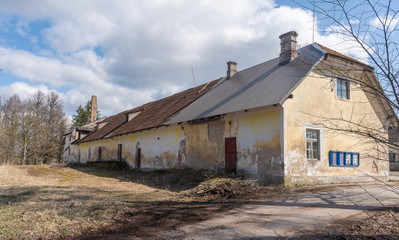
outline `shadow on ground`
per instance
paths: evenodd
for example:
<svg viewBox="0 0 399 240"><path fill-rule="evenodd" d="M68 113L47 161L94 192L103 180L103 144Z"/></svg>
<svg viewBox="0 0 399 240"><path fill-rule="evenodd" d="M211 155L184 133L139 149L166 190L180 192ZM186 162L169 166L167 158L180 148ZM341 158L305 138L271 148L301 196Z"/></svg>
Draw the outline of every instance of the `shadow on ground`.
<svg viewBox="0 0 399 240"><path fill-rule="evenodd" d="M228 175L206 171L195 170L191 169L173 169L149 171L141 171L129 170L125 167L104 164L99 166L74 165L68 166L74 169L95 176L113 178L125 182L131 182L145 185L154 188L175 192L179 192L191 189L197 186L204 181L210 179L218 177L227 178L239 178L239 176L232 174Z"/></svg>

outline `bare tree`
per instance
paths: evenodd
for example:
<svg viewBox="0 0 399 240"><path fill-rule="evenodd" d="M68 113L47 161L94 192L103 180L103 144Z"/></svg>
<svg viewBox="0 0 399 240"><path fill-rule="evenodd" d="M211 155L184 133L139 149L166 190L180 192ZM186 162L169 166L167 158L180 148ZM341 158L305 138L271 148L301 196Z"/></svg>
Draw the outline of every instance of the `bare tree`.
<svg viewBox="0 0 399 240"><path fill-rule="evenodd" d="M3 135L0 143L3 153L1 157L3 162L7 164L19 164L18 151L18 144L19 146L18 137L18 131L20 126L19 123L19 118L18 114L20 111L21 105L22 103L20 99L17 95L15 95L6 100L2 108L2 120L1 124L2 128L2 133Z"/></svg>
<svg viewBox="0 0 399 240"><path fill-rule="evenodd" d="M62 102L58 94L53 92L47 95L39 91L24 102L16 95L6 100L4 104L0 104L0 118L1 122L0 131L0 163L17 164L27 164L48 163L55 160L59 162L61 158L63 146L63 134L66 128L66 119L62 108Z"/></svg>
<svg viewBox="0 0 399 240"><path fill-rule="evenodd" d="M392 0L363 0L359 1L349 0L319 0L297 1L293 0L299 5L314 12L320 22L326 29L322 31L322 35L333 36L338 36L342 38L342 43L351 48L363 53L367 58L358 60L368 63L363 68L355 69L351 66L342 66L338 70L336 66L325 64L318 65L317 70L328 76L339 76L351 80L351 86L365 92L370 102L377 102L382 108L381 112L376 112L385 118L380 120L385 124L386 129L381 129L361 119L354 121L352 115L333 118L318 116L322 125L329 129L350 134L356 134L368 140L384 145L392 145L399 147L397 143L389 142L386 134L387 128L398 128L397 114L399 113L399 84L398 80L399 70L399 55L398 42L399 18L398 14L399 10L394 8ZM359 78L353 76L360 72L366 72L365 77Z"/></svg>

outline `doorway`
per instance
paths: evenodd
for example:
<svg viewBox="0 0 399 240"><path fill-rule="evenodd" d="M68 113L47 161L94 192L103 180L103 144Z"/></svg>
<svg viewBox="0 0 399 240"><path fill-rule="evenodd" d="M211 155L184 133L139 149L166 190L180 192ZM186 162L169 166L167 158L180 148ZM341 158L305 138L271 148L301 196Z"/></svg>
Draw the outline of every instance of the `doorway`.
<svg viewBox="0 0 399 240"><path fill-rule="evenodd" d="M236 138L234 137L228 137L230 138L225 138L225 169L226 173L232 173L236 171L236 154L237 156L236 147Z"/></svg>
<svg viewBox="0 0 399 240"><path fill-rule="evenodd" d="M136 147L135 166L137 170L138 168L138 171L141 167L141 151L140 142L137 142Z"/></svg>

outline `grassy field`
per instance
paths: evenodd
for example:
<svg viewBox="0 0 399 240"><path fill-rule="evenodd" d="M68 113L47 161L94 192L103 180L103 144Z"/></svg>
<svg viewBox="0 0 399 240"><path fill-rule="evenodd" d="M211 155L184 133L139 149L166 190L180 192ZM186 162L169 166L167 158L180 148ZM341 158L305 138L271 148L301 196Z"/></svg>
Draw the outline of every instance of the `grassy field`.
<svg viewBox="0 0 399 240"><path fill-rule="evenodd" d="M0 166L0 233L1 239L36 239L41 238L45 239L66 238L80 235L85 231L96 231L116 221L121 213L134 210L153 202L170 200L176 198L177 193L170 190L155 187L150 187L140 183L146 181L145 176L141 179L137 179L137 182L124 180L127 174L126 172L106 171L84 168L80 169L43 165L38 166Z"/></svg>
<svg viewBox="0 0 399 240"><path fill-rule="evenodd" d="M214 214L232 209L247 200L260 197L264 200L305 191L319 191L333 186L296 187L292 188L259 186L250 181L236 179L232 176L217 175L189 170L169 170L150 172L119 171L88 167L76 167L40 165L36 166L0 166L0 239L114 239L119 236L132 236L141 239L154 239L185 224L192 224L211 218ZM322 228L312 235L323 238L331 233L340 233L344 239L354 232L365 239L378 233L381 229L381 224L374 224L380 222L392 233L399 234L397 219L398 208L371 212L372 217L352 224L337 223L332 230L328 228Z"/></svg>
<svg viewBox="0 0 399 240"><path fill-rule="evenodd" d="M272 188L256 186L249 182L198 172L191 170L169 170L150 172L118 171L91 167L76 167L41 165L35 166L0 166L0 239L66 239L83 238L94 239L99 236L127 231L141 233L142 238L152 238L151 229L160 222L169 222L160 225L167 229L186 222L189 218L191 222L200 221L217 212L227 210L228 204L216 205L213 197L221 197L217 202L225 202L241 196L252 197L261 192L261 188L270 195L279 194L284 188ZM209 205L210 196L213 202ZM136 232L133 227L138 227Z"/></svg>

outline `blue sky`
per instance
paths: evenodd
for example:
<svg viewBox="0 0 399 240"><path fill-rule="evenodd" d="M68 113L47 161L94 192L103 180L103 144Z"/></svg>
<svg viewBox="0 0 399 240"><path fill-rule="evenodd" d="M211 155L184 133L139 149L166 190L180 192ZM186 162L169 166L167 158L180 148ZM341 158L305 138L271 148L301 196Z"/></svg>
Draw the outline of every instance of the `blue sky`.
<svg viewBox="0 0 399 240"><path fill-rule="evenodd" d="M300 47L312 42L312 12L298 7L289 0L279 1L266 0L176 1L130 1L126 0L110 1L93 0L79 1L35 1L21 0L19 1L1 1L0 18L0 67L0 96L6 98L16 93L23 99L38 90L46 92L55 91L59 93L63 100L66 113L71 116L80 104L85 104L91 95L97 95L99 108L102 114L110 115L171 94L193 86L191 66L193 66L197 85L204 83L225 75L226 69L226 62L232 60L238 63L238 71L278 56L279 50L279 35L292 30L299 32L298 43ZM361 53L351 52L349 46L342 43L340 36L316 33L316 41L339 51L363 57ZM323 23L317 22L318 31L324 29Z"/></svg>

